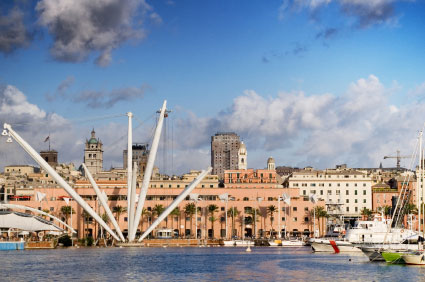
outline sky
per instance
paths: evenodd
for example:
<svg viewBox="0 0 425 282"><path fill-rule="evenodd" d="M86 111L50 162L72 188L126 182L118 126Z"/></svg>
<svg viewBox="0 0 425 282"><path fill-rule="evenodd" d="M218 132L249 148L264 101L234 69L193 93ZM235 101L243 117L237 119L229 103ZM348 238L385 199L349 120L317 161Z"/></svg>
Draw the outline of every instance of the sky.
<svg viewBox="0 0 425 282"><path fill-rule="evenodd" d="M127 112L134 113L134 142L151 142L158 111L165 99L171 112L166 122L156 163L162 172L176 175L210 166L210 139L216 132L235 131L247 146L249 168L265 168L268 157L273 156L277 165L300 167L331 168L338 164L346 164L350 167L377 167L382 161L383 167L395 167L395 159L382 159L400 150L402 155L411 156L419 133L424 126L425 68L425 2L417 0L286 0L282 1L238 0L216 1L140 0L17 0L0 2L0 123L8 123L38 151L48 149L46 137L50 136L51 146L59 152L59 162L79 164L83 161L84 143L93 127L104 145L104 169L122 166L122 150L126 148ZM16 142L7 144L4 136L0 141L0 167L11 164L35 164ZM410 158L404 158L401 165L411 167Z"/></svg>

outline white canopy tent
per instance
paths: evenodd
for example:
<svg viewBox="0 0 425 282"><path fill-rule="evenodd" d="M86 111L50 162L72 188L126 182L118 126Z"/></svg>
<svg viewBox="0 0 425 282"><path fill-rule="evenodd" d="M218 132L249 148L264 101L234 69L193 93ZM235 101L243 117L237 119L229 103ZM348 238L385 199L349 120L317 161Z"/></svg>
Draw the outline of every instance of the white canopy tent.
<svg viewBox="0 0 425 282"><path fill-rule="evenodd" d="M23 213L18 212L6 211L0 211L0 228L5 229L14 229L32 232L39 231L55 231L60 232L64 231L63 229L50 222L39 217Z"/></svg>

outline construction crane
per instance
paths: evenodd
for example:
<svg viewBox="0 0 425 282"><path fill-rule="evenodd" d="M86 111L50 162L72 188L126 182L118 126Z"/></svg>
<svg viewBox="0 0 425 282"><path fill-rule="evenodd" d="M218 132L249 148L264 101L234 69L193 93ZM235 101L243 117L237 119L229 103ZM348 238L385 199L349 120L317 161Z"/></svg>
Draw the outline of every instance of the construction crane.
<svg viewBox="0 0 425 282"><path fill-rule="evenodd" d="M400 162L402 158L411 158L411 156L401 156L400 154L400 150L397 150L397 155L395 156L384 156L384 159L395 158L396 158L397 162L397 169L400 169Z"/></svg>

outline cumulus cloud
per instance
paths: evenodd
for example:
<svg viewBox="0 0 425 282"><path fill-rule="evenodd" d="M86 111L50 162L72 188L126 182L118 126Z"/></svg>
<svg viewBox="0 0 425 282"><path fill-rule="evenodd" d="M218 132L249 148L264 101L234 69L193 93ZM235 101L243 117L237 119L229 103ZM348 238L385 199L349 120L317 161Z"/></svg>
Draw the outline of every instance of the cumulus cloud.
<svg viewBox="0 0 425 282"><path fill-rule="evenodd" d="M147 90L150 89L150 85L145 84L138 88L136 87L132 87L117 89L113 90L109 92L103 91L84 91L78 94L72 98L73 102L86 104L89 108L110 108L116 104L120 102L127 101L133 101L142 98Z"/></svg>
<svg viewBox="0 0 425 282"><path fill-rule="evenodd" d="M51 55L57 60L67 62L78 62L85 61L92 52L100 53L95 62L100 66L106 66L112 61L111 51L131 39L141 39L145 37L146 33L142 26L143 21L149 17L155 22L159 22L161 18L145 0L98 0L94 1L76 0L42 0L36 5L36 10L39 15L39 21L40 25L45 26L53 38L53 45L50 50Z"/></svg>
<svg viewBox="0 0 425 282"><path fill-rule="evenodd" d="M292 1L288 0L284 0L278 10L278 15L279 19L284 19L285 14L295 10L296 11L307 9L312 17L317 19L319 10L334 3L339 6L340 9L345 15L353 17L356 19L355 25L360 28L366 28L376 24L381 24L393 21L395 16L395 4L398 2L404 2L410 0L296 0Z"/></svg>
<svg viewBox="0 0 425 282"><path fill-rule="evenodd" d="M384 86L376 76L370 75L369 77L360 79L349 85L346 92L340 95L327 94L307 95L302 92L281 92L275 97L264 97L252 90L247 91L242 95L234 99L232 106L215 117L196 117L193 113L176 123L176 132L183 132L176 140L182 147L193 148L204 148L209 145L210 137L218 131L234 131L243 138L250 154L257 151L266 159L264 149L288 165L301 166L313 165L320 168L331 167L339 163L347 163L352 166L378 166L383 157L399 149L408 154L413 150L417 130L422 129L423 121L420 114L425 110L425 103L415 103L397 107L388 102L393 90ZM262 167L262 164L251 164L254 167Z"/></svg>
<svg viewBox="0 0 425 282"><path fill-rule="evenodd" d="M9 11L9 13L0 15L0 52L7 54L11 53L15 50L19 48L28 46L32 39L32 35L27 29L24 23L24 14L19 8L15 7Z"/></svg>

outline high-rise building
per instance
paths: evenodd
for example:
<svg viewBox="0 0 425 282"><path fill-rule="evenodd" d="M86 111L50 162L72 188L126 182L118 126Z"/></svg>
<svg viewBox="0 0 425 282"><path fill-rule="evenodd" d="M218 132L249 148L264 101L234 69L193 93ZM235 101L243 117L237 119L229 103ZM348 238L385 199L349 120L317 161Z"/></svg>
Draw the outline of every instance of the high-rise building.
<svg viewBox="0 0 425 282"><path fill-rule="evenodd" d="M84 156L84 162L90 173L95 174L102 171L103 167L103 152L102 147L103 145L100 139L96 139L94 128L91 133L91 138L88 140L86 140Z"/></svg>
<svg viewBox="0 0 425 282"><path fill-rule="evenodd" d="M229 170L238 169L239 159L238 153L241 145L240 138L236 133L232 132L220 132L211 137L211 165L213 169L212 173L218 175L220 179L223 179L224 170Z"/></svg>
<svg viewBox="0 0 425 282"><path fill-rule="evenodd" d="M138 165L140 173L143 174L146 167L148 157L149 153L148 144L144 143L143 144L137 143L133 143L132 148L132 156L133 164L135 161ZM123 151L123 168L127 170L127 149L126 149L124 150Z"/></svg>

